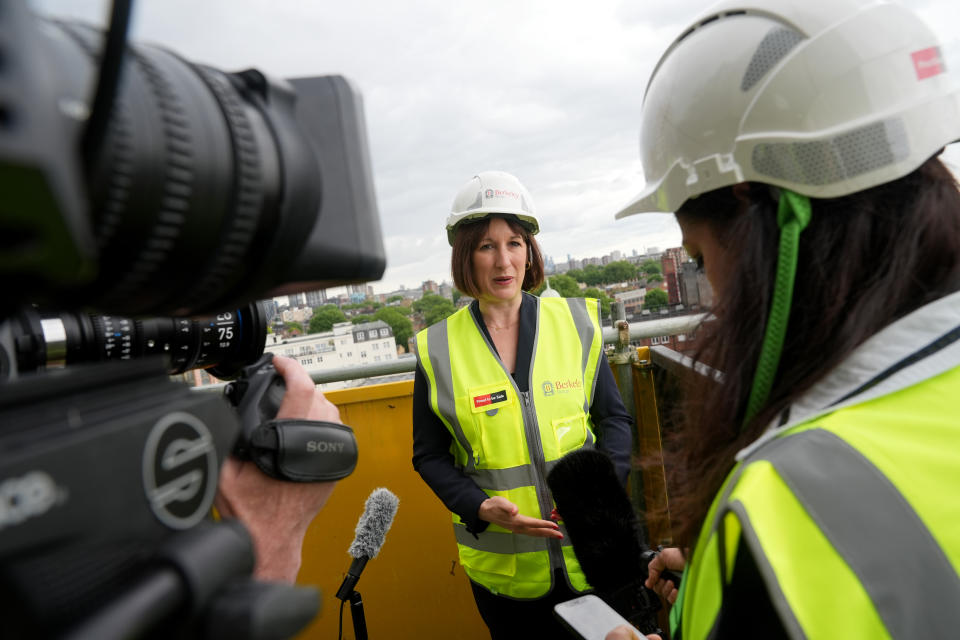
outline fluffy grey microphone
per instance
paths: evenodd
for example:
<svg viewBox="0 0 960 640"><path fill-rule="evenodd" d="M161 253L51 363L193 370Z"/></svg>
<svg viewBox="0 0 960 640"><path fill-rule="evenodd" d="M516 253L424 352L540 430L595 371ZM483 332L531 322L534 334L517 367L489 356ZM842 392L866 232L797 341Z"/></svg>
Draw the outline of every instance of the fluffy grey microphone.
<svg viewBox="0 0 960 640"><path fill-rule="evenodd" d="M399 500L396 495L387 489L382 487L374 490L366 500L364 511L358 521L355 531L355 538L347 551L354 559L336 595L341 600L348 599L354 588L367 561L378 554L398 508Z"/></svg>

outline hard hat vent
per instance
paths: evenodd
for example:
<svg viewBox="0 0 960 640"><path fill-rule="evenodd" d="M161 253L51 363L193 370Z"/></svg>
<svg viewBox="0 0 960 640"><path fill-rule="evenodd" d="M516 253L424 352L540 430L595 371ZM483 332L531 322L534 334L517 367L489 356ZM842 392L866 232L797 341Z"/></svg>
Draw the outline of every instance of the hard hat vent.
<svg viewBox="0 0 960 640"><path fill-rule="evenodd" d="M754 168L759 174L799 184L824 185L835 183L902 161L909 156L909 145L904 124L898 117L863 126L832 138L817 141L794 143L766 143L757 145L753 150L752 161Z"/></svg>
<svg viewBox="0 0 960 640"><path fill-rule="evenodd" d="M773 28L763 39L752 56L741 83L741 90L745 92L751 88L799 43L804 40L804 36L796 30L779 26Z"/></svg>

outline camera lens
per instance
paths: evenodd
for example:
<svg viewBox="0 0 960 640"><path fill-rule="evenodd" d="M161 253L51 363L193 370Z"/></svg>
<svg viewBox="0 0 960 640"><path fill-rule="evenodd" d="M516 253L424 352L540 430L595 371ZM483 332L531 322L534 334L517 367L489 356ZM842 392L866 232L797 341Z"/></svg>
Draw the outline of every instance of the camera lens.
<svg viewBox="0 0 960 640"><path fill-rule="evenodd" d="M268 317L265 303L259 302L237 310L219 313L209 317L195 318L161 317L138 319L108 315L69 313L44 314L32 308L24 309L9 320L16 370L21 373L58 368L84 362L123 360L161 355L167 358L169 373L174 374L197 368L206 368L216 377L226 379L234 378L243 367L256 360L263 354Z"/></svg>
<svg viewBox="0 0 960 640"><path fill-rule="evenodd" d="M296 92L285 82L272 82L255 70L232 74L190 62L160 47L130 43L124 58L121 79L99 156L86 170L94 234L98 244L99 273L89 286L60 294L55 304L67 308L80 306L129 315L164 314L188 316L236 306L261 296L300 253L316 221L320 205L320 167L309 142L299 130L294 111ZM57 80L61 105L83 105L97 68L102 36L97 30L73 23L44 22L50 50L64 72Z"/></svg>

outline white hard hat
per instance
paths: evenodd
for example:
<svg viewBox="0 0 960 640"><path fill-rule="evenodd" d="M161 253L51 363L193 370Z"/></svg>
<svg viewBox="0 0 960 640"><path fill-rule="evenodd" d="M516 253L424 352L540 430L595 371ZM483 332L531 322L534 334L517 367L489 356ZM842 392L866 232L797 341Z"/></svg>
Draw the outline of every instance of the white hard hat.
<svg viewBox="0 0 960 640"><path fill-rule="evenodd" d="M539 223L530 194L515 176L501 171L486 171L475 175L459 190L453 202L451 212L446 223L448 239L452 247L456 227L464 221L484 218L492 214L513 214L529 229L531 234L537 234L539 230Z"/></svg>
<svg viewBox="0 0 960 640"><path fill-rule="evenodd" d="M648 211L674 212L688 199L715 189L746 181L777 185L810 197L829 198L857 192L904 176L960 136L960 96L955 75L948 75L936 38L913 12L899 5L873 0L727 0L711 8L676 39L661 58L648 84L643 107L640 142L646 188L616 214L617 218Z"/></svg>

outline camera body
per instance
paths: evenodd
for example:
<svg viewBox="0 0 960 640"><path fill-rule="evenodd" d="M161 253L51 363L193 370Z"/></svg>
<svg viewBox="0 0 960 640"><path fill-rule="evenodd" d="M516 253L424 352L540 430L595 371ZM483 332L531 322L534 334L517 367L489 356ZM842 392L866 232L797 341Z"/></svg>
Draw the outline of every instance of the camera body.
<svg viewBox="0 0 960 640"><path fill-rule="evenodd" d="M361 98L342 76L274 80L253 69L233 74L189 62L164 48L125 43L111 54L110 40L127 29L116 10L107 36L87 26L36 18L23 1L13 0L0 13L0 229L0 272L5 294L0 302L0 611L10 638L40 635L195 637L214 635L210 622L268 635L283 627L294 633L316 613L316 594L300 588L284 596L299 607L268 611L277 594L251 583L252 546L242 527L208 521L221 463L235 447L241 428L235 409L220 395L192 392L167 374L204 366L220 377L232 378L261 357L269 317L260 300L283 294L380 279L385 263ZM243 611L254 611L267 628L241 620Z"/></svg>

